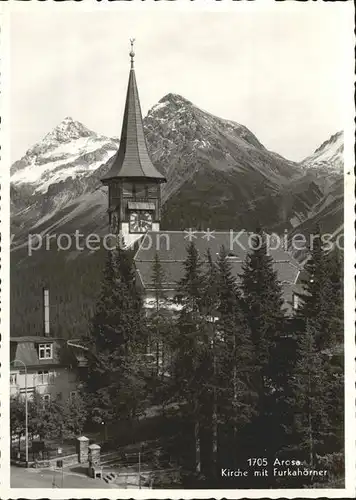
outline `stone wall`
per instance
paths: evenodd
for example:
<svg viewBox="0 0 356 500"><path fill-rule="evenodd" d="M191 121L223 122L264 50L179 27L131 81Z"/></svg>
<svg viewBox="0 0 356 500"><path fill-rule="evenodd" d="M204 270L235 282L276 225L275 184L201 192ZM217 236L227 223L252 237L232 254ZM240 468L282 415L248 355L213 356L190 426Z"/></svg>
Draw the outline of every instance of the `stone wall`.
<svg viewBox="0 0 356 500"><path fill-rule="evenodd" d="M59 456L55 458L47 460L38 460L35 462L29 462L29 467L38 468L44 468L55 467L57 463L58 459L63 461L63 466L67 466L74 465L78 464L78 456L77 454L73 454L71 455L63 456Z"/></svg>

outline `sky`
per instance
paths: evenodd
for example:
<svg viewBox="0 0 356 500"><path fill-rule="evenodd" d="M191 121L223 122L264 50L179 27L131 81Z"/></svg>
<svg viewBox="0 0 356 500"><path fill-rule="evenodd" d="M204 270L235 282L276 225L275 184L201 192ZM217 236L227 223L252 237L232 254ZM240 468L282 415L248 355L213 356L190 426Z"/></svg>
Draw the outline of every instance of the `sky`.
<svg viewBox="0 0 356 500"><path fill-rule="evenodd" d="M292 160L298 161L309 155L324 141L344 126L344 100L345 66L350 63L346 46L350 11L322 1L323 8L272 12L139 12L53 12L16 13L11 15L11 161L15 161L68 115L96 132L109 136L120 136L123 111L129 70L129 37L135 37L135 67L143 115L168 92L180 94L201 108L220 117L235 121L248 127L266 147Z"/></svg>

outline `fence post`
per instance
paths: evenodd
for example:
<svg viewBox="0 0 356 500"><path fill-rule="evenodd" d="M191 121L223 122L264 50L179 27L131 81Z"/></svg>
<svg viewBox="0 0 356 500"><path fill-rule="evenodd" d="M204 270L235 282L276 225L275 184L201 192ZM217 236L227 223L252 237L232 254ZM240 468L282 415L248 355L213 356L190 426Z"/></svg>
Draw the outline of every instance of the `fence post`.
<svg viewBox="0 0 356 500"><path fill-rule="evenodd" d="M80 463L84 463L88 462L89 444L89 440L86 436L82 436L78 438L77 439L76 445L76 449L78 456L78 462Z"/></svg>

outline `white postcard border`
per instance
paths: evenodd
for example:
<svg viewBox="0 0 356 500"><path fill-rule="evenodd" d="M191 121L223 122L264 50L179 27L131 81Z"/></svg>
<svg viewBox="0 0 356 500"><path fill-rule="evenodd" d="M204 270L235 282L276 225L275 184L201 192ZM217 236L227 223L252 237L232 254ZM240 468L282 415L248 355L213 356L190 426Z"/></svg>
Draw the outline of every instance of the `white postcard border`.
<svg viewBox="0 0 356 500"><path fill-rule="evenodd" d="M19 2L11 1L0 4L0 44L1 86L0 105L2 122L0 130L1 156L0 179L1 184L0 219L1 245L1 320L0 324L1 340L1 381L0 385L1 405L0 443L1 454L0 463L1 468L0 491L2 498L51 498L55 499L72 498L138 498L231 498L314 498L322 497L335 498L354 497L356 492L355 455L356 432L355 409L355 286L354 278L355 252L355 234L354 221L355 217L354 134L354 123L355 109L353 104L354 80L353 52L355 41L353 30L353 2L339 2L338 8L350 9L350 43L349 52L346 56L350 62L348 75L345 75L345 88L341 89L345 100L345 174L344 178L345 196L344 222L345 248L344 256L345 278L345 441L346 483L345 489L332 489L218 490L173 490L71 489L55 489L10 488L10 456L9 421L9 317L10 257L9 253L10 233L9 215L10 211L9 183L10 159L9 134L11 119L9 104L10 75L9 68L9 42L10 16L12 12L25 11L29 13L48 11L58 14L63 11L80 12L86 11L119 10L127 12L134 10L162 11L167 10L208 11L254 11L275 9L286 10L333 8L333 2L298 2L291 0L277 2L269 0L241 1L225 0L221 2L214 0L200 1L178 0L174 2L161 1L157 3L152 0L125 2L116 2L88 0L81 2L61 2L57 3L52 0L44 1Z"/></svg>

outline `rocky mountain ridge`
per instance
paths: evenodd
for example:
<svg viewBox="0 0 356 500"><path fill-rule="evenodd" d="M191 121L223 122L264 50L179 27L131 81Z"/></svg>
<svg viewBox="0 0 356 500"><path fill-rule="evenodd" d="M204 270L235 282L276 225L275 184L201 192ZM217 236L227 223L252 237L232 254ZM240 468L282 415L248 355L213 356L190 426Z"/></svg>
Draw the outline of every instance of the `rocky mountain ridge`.
<svg viewBox="0 0 356 500"><path fill-rule="evenodd" d="M303 160L301 164L304 168L321 169L327 169L328 172L342 173L344 163L343 159L344 147L344 134L342 130L333 135L327 140L322 143L314 152L314 153Z"/></svg>
<svg viewBox="0 0 356 500"><path fill-rule="evenodd" d="M108 160L116 151L118 147L118 141L98 134L88 129L84 125L68 116L40 141L27 151L25 155L11 167L11 182L14 188L25 185L29 190L32 186L32 194L45 194L54 185L71 178L84 178L91 175L97 168Z"/></svg>
<svg viewBox="0 0 356 500"><path fill-rule="evenodd" d="M330 196L333 182L342 176L342 161L343 135L339 132L325 142L311 155L299 164L285 159L276 153L267 150L254 134L241 124L220 118L202 110L183 97L176 94L166 94L148 113L144 120L145 133L150 154L154 164L168 178L162 193L164 203L162 227L169 229L183 229L187 227L226 229L226 227L253 229L258 223L272 230L281 230L287 227L295 227L309 217L315 206L321 203L326 193ZM106 190L101 186L100 179L106 171L108 161L118 149L118 138L110 138L97 134L68 116L12 166L11 191L13 232L20 240L30 231L50 232L55 229L72 230L76 227L104 231L106 227Z"/></svg>

